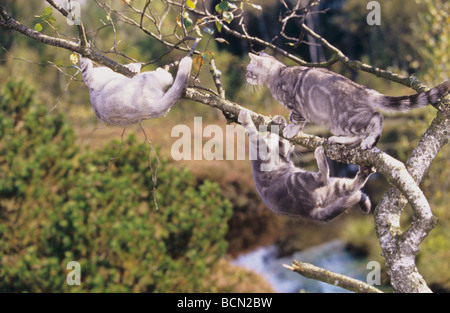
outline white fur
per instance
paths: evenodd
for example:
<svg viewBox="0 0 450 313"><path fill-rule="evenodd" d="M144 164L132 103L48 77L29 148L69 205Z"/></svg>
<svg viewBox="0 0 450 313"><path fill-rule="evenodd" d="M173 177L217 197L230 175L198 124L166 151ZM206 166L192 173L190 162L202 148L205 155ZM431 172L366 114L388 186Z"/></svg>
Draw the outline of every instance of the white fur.
<svg viewBox="0 0 450 313"><path fill-rule="evenodd" d="M106 67L98 67L94 68L91 60L80 57L80 62L82 70L84 83L89 87L90 100L92 107L98 118L109 124L123 126L139 123L143 120L162 116L166 114L170 109L181 97L187 85L193 60L189 57L183 58L180 62L177 76L174 84L172 75L168 72L160 68L154 71L150 71L138 74L131 78L115 72ZM134 72L140 72L140 64L135 63L126 66ZM172 86L166 93L166 88Z"/></svg>

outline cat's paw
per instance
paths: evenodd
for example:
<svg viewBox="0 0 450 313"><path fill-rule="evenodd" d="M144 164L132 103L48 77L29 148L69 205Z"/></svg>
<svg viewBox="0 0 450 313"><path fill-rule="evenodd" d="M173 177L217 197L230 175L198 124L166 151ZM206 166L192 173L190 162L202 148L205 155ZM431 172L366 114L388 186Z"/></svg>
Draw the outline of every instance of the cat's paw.
<svg viewBox="0 0 450 313"><path fill-rule="evenodd" d="M250 123L252 122L252 120L251 115L249 111L245 109L242 109L239 114L238 117L238 122L241 123L244 127Z"/></svg>
<svg viewBox="0 0 450 313"><path fill-rule="evenodd" d="M315 149L314 154L316 160L320 158L325 156L325 154L323 146L319 146Z"/></svg>
<svg viewBox="0 0 450 313"><path fill-rule="evenodd" d="M371 175L371 174L376 172L376 168L371 166L360 166L359 169L359 174L365 177L367 177Z"/></svg>
<svg viewBox="0 0 450 313"><path fill-rule="evenodd" d="M273 117L272 120L273 123L276 124L283 126L286 126L287 124L286 120L283 116L279 115L277 115Z"/></svg>
<svg viewBox="0 0 450 313"><path fill-rule="evenodd" d="M137 74L140 73L140 72L142 65L141 63L131 63L124 66L126 67L132 71L132 72Z"/></svg>
<svg viewBox="0 0 450 313"><path fill-rule="evenodd" d="M291 123L284 128L283 133L283 137L289 139L295 137L300 132L301 128L298 124L295 124Z"/></svg>
<svg viewBox="0 0 450 313"><path fill-rule="evenodd" d="M377 143L378 139L376 139L372 137L367 137L361 142L361 146L360 146L362 150L367 150L373 148Z"/></svg>
<svg viewBox="0 0 450 313"><path fill-rule="evenodd" d="M368 214L371 212L371 208L372 208L371 202L369 198L366 194L361 192L361 198L359 202L358 201L358 205L362 212L366 213L364 214Z"/></svg>

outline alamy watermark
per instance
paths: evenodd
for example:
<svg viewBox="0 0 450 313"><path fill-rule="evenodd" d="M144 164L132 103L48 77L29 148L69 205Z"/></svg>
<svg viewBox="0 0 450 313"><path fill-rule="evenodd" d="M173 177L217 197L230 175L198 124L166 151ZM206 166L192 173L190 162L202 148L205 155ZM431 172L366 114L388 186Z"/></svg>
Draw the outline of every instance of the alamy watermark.
<svg viewBox="0 0 450 313"><path fill-rule="evenodd" d="M277 167L280 161L279 150L279 139L278 134L280 128L276 125L272 125L270 130L271 136L268 136L263 139L260 134L248 134L250 146L248 150L246 147L246 135L242 126L238 125L226 125L225 132L221 126L212 124L203 127L202 121L202 117L194 117L194 126L192 131L190 127L182 124L176 125L172 128L171 135L172 138L179 138L172 144L171 151L171 155L173 159L177 161L184 160L246 160L246 150L249 151L249 160L262 160L260 171L270 171ZM260 125L259 131L263 133L268 133L267 125ZM203 138L211 138L204 143Z"/></svg>
<svg viewBox="0 0 450 313"><path fill-rule="evenodd" d="M368 1L366 8L367 10L371 10L368 14L366 18L367 24L371 26L374 25L381 25L381 7L379 2L377 1L370 1L369 3Z"/></svg>
<svg viewBox="0 0 450 313"><path fill-rule="evenodd" d="M81 267L79 262L75 261L71 261L67 263L66 268L66 269L71 271L66 275L66 281L69 286L77 285L81 285Z"/></svg>
<svg viewBox="0 0 450 313"><path fill-rule="evenodd" d="M375 261L371 261L367 263L366 269L371 271L367 274L366 279L367 284L372 285L381 285L381 266L379 262Z"/></svg>
<svg viewBox="0 0 450 313"><path fill-rule="evenodd" d="M66 20L67 24L71 26L76 25L80 25L81 23L81 5L78 1L66 0L65 6L63 6L66 10L68 13Z"/></svg>

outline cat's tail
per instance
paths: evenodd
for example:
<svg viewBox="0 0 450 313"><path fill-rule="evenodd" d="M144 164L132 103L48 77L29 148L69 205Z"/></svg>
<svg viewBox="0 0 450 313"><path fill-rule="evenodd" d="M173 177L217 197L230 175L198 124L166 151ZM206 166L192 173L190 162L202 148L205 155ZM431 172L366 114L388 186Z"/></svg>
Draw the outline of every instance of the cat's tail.
<svg viewBox="0 0 450 313"><path fill-rule="evenodd" d="M173 84L167 91L161 99L160 108L158 114L161 116L168 112L173 105L175 105L182 96L185 91L190 75L192 64L192 57L184 57L180 62L178 68L177 75Z"/></svg>
<svg viewBox="0 0 450 313"><path fill-rule="evenodd" d="M450 81L447 81L433 88L428 91L420 93L414 95L397 97L383 96L379 102L377 107L384 110L393 111L406 111L411 109L424 107L430 104L435 104L444 96L450 91Z"/></svg>
<svg viewBox="0 0 450 313"><path fill-rule="evenodd" d="M82 74L83 81L85 82L86 86L90 87L93 80L93 72L92 74L93 65L92 61L90 59L82 57L83 56L79 55L80 65L81 70Z"/></svg>

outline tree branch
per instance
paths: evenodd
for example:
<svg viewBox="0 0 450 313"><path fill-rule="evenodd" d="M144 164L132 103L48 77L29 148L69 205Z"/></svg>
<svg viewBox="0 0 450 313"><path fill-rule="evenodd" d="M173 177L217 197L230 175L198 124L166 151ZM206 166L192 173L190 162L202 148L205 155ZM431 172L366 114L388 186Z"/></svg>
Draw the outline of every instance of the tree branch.
<svg viewBox="0 0 450 313"><path fill-rule="evenodd" d="M427 212L415 212L413 221L409 229L402 233L400 229L400 217L403 209L407 203L407 199L395 188L391 188L384 196L375 210L375 219L376 231L383 253L391 280L391 284L397 292L431 292L415 266L414 259L419 250L419 246L432 229L437 220ZM450 126L449 111L448 106L445 112L438 111L437 115L425 133L407 161L406 166L411 175L418 185L437 154L449 140L449 132Z"/></svg>
<svg viewBox="0 0 450 313"><path fill-rule="evenodd" d="M36 31L20 23L13 18L0 6L0 15L3 20L2 25L3 27L15 30L22 34L39 42L57 47L63 48L70 51L79 53L83 56L110 68L115 71L120 73L126 76L131 77L135 75L131 70L99 53L90 48L66 39L58 38L46 35Z"/></svg>
<svg viewBox="0 0 450 313"><path fill-rule="evenodd" d="M87 39L84 26L82 22L80 20L80 24L78 25L77 26L79 33L80 40L83 47L87 47L88 45ZM54 1L52 0L45 0L56 9L64 16L67 18L69 14L65 9Z"/></svg>
<svg viewBox="0 0 450 313"><path fill-rule="evenodd" d="M301 275L307 278L318 280L327 283L331 285L337 286L347 290L359 293L383 293L380 290L366 283L356 279L354 279L344 275L336 273L320 268L308 263L300 262L294 260L292 266L287 265L283 265L284 267Z"/></svg>

